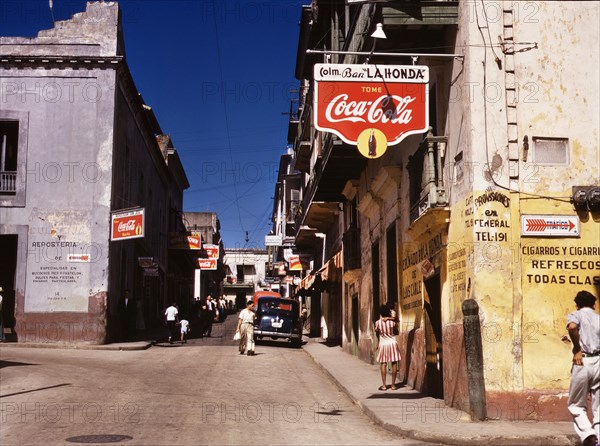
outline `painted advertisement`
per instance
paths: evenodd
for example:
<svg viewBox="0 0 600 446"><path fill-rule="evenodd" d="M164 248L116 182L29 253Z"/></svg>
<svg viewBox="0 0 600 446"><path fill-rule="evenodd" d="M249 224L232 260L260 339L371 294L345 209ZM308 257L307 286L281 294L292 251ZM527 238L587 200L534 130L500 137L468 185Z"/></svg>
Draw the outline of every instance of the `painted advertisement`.
<svg viewBox="0 0 600 446"><path fill-rule="evenodd" d="M24 312L88 312L89 296L99 291L94 283L98 283L95 273L103 268L99 262L103 261L106 250L99 243L91 242L89 226L81 223L89 220L90 216L84 212L67 211L44 215L44 222L39 225L29 227L27 253L27 279L26 283L27 297L24 303Z"/></svg>

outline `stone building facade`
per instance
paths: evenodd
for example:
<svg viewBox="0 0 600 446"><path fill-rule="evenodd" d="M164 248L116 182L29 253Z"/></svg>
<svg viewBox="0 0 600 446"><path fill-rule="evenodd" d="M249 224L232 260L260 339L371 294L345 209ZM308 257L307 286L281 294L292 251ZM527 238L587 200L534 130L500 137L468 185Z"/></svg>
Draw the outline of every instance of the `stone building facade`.
<svg viewBox="0 0 600 446"><path fill-rule="evenodd" d="M181 217L183 190L189 186L178 155L168 137L157 138L162 132L151 109L143 101L136 88L126 63L119 8L116 3L87 3L86 10L31 38L0 38L0 128L3 140L0 197L0 249L2 253L1 284L8 293L8 303L3 310L14 339L20 342L101 343L122 339L123 316L119 311L119 298L127 287L136 304L135 329L147 328L160 320L164 306L170 265L177 266L179 275L189 274L188 262L170 257L165 233L184 229ZM129 208L143 208L145 212L144 237L111 242L111 212Z"/></svg>

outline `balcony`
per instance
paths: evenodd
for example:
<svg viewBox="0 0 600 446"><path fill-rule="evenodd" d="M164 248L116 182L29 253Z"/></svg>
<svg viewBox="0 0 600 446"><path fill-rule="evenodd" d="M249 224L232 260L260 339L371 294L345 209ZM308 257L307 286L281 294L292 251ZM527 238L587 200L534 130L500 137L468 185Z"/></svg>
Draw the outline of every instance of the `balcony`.
<svg viewBox="0 0 600 446"><path fill-rule="evenodd" d="M437 0L433 1L414 1L408 2L390 1L381 3L381 13L385 26L391 26L419 27L426 25L456 25L458 20L458 1L454 0Z"/></svg>
<svg viewBox="0 0 600 446"><path fill-rule="evenodd" d="M0 194L16 194L17 172L0 171Z"/></svg>
<svg viewBox="0 0 600 446"><path fill-rule="evenodd" d="M443 171L447 141L447 137L443 136L434 136L430 130L416 153L410 157L407 167L410 179L410 219L411 223L418 219L430 209L435 208L442 208L448 206L448 198L444 181L444 173Z"/></svg>

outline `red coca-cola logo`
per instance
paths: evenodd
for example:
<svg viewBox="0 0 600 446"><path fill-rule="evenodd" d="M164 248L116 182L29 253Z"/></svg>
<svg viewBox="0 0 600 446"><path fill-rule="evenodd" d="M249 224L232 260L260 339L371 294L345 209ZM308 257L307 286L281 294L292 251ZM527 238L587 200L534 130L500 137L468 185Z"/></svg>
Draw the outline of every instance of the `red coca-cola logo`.
<svg viewBox="0 0 600 446"><path fill-rule="evenodd" d="M135 220L131 219L133 220L128 220L127 222L123 221L119 222L118 226L117 228L118 232L122 232L131 231L135 230Z"/></svg>
<svg viewBox="0 0 600 446"><path fill-rule="evenodd" d="M129 238L144 237L144 210L133 211L119 215L115 213L112 217L111 230L111 240L123 240Z"/></svg>
<svg viewBox="0 0 600 446"><path fill-rule="evenodd" d="M428 96L427 83L411 82L395 82L391 80L336 80L319 80L315 86L314 105L315 126L319 130L334 133L347 143L358 144L360 135L379 135L390 145L395 145L411 134L422 133L428 131Z"/></svg>

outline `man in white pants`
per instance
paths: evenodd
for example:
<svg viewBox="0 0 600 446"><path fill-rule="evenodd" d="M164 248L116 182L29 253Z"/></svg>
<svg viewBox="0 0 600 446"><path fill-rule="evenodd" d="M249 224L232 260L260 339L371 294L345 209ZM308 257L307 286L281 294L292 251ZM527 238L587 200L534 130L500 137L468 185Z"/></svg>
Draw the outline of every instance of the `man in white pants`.
<svg viewBox="0 0 600 446"><path fill-rule="evenodd" d="M567 318L567 329L573 345L573 363L571 373L571 380L569 392L568 407L574 421L574 429L581 440L583 446L597 446L600 434L600 315L594 311L596 298L590 293L586 291L580 291L574 299L578 310L569 314ZM589 393L592 398L592 412L593 422L590 422L587 411L587 399Z"/></svg>
<svg viewBox="0 0 600 446"><path fill-rule="evenodd" d="M253 305L253 301L249 300L245 309L241 311L238 320L236 331L240 333L241 337L239 341L239 350L240 354L244 354L244 351L247 350L247 355L251 356L255 354L254 329L255 314L252 310Z"/></svg>

